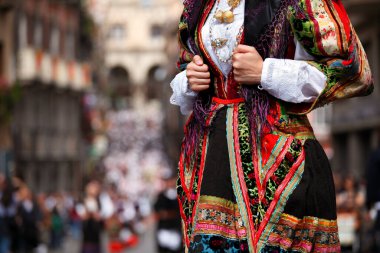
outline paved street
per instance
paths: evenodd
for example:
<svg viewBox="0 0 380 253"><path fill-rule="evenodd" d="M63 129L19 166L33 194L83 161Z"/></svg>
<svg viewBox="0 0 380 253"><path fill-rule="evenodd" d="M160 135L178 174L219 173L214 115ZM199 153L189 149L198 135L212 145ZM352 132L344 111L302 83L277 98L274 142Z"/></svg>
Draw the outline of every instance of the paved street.
<svg viewBox="0 0 380 253"><path fill-rule="evenodd" d="M66 237L63 246L63 248L59 250L50 250L49 253L80 253L80 241L74 239L70 237Z"/></svg>
<svg viewBox="0 0 380 253"><path fill-rule="evenodd" d="M155 240L154 235L155 229L152 228L147 231L144 236L140 238L140 242L138 246L138 247L126 251L126 253L156 253L155 246Z"/></svg>
<svg viewBox="0 0 380 253"><path fill-rule="evenodd" d="M146 232L140 239L138 246L134 248L126 250L125 251L124 253L156 253L155 246L155 240L154 235L155 231L154 227L150 228ZM67 237L65 240L63 247L61 250L50 250L49 253L80 253L80 242L77 240L72 239L71 237ZM107 248L107 239L105 234L102 239L103 243L103 253L108 253Z"/></svg>

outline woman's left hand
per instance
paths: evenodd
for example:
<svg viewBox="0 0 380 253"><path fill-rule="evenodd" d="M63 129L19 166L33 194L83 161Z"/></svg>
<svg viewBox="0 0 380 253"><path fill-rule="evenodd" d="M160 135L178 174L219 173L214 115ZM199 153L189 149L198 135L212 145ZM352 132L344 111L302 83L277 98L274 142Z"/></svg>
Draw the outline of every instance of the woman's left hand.
<svg viewBox="0 0 380 253"><path fill-rule="evenodd" d="M236 81L241 84L254 85L259 85L261 80L261 75L263 67L263 59L254 47L249 46L245 45L238 45L234 52L232 59L232 63L235 82Z"/></svg>

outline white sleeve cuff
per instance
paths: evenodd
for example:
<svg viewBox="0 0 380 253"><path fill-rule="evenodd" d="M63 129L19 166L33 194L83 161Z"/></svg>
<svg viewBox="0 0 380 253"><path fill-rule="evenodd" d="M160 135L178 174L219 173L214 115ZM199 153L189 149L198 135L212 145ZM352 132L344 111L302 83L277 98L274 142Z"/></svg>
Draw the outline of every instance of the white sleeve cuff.
<svg viewBox="0 0 380 253"><path fill-rule="evenodd" d="M188 86L188 82L186 74L186 70L184 70L175 76L175 77L170 84L170 86L172 89L173 93L171 97L170 98L170 103L174 105L180 106L180 110L183 115L187 115L191 113L193 106L193 104L195 100L198 93L191 90L190 90Z"/></svg>
<svg viewBox="0 0 380 253"><path fill-rule="evenodd" d="M312 102L318 97L325 87L327 78L323 73L316 68L310 65L306 61L282 59L267 58L264 62L263 67L261 81L261 87L273 96L284 101L295 103Z"/></svg>

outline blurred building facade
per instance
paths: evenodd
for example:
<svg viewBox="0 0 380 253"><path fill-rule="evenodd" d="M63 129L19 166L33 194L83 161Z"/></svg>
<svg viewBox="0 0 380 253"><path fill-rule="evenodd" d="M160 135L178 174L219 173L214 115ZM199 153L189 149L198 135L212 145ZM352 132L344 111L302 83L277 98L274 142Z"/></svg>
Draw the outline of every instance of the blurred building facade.
<svg viewBox="0 0 380 253"><path fill-rule="evenodd" d="M126 103L137 103L139 108L148 101L154 99L159 100L163 82L167 74L166 67L169 63L165 50L166 43L165 30L168 23L173 22L177 23L182 7L181 3L175 0L131 0L127 1L123 0L91 0L89 5L100 27L100 39L104 44L104 50L105 66L107 70L109 92L126 97L133 97L133 101L130 100Z"/></svg>
<svg viewBox="0 0 380 253"><path fill-rule="evenodd" d="M83 92L91 87L91 71L89 65L85 62L89 56L89 48L80 25L84 23L81 0L59 1L48 0L8 1L0 1L0 9L7 9L0 12L1 39L0 50L2 76L10 88L16 86L20 87L21 95L15 106L10 124L11 144L7 146L12 152L15 168L14 174L22 175L34 191L75 190L80 184L83 158L81 122L81 106Z"/></svg>
<svg viewBox="0 0 380 253"><path fill-rule="evenodd" d="M9 101L5 102L5 98L11 93L9 85L14 82L15 78L14 68L12 68L14 57L12 57L13 53L13 40L12 31L14 20L12 12L12 1L0 0L0 22L1 26L0 33L0 172L4 174L12 168L11 150L12 146L11 136L9 124L9 115L11 114L10 110Z"/></svg>
<svg viewBox="0 0 380 253"><path fill-rule="evenodd" d="M361 97L335 102L332 107L331 129L334 153L332 163L333 169L358 177L364 176L366 163L370 152L380 145L380 138L379 134L380 126L380 68L380 0L348 0L343 2L352 22L366 51L375 82L375 88L373 93L367 97Z"/></svg>
<svg viewBox="0 0 380 253"><path fill-rule="evenodd" d="M163 124L162 143L172 168L176 168L179 154L179 143L182 137L182 126L184 119L180 114L177 107L169 105L169 98L171 94L169 83L176 73L175 64L178 54L177 36L176 35L179 19L183 6L181 2L174 0L88 0L88 5L99 28L99 41L103 43L104 64L106 68L107 86L106 91L110 94L114 109L119 110L127 108L138 111L142 114L146 114L150 110L156 110L158 115L163 115L164 119Z"/></svg>
<svg viewBox="0 0 380 253"><path fill-rule="evenodd" d="M164 130L165 140L164 144L169 159L170 165L177 170L179 155L180 157L180 148L181 142L184 136L183 127L186 121L187 117L181 114L178 106L172 105L169 102L170 98L172 94L172 90L169 85L172 80L178 72L177 66L176 64L178 60L179 53L178 38L178 17L175 16L176 20L171 21L169 25L165 28L166 44L165 51L167 55L169 64L167 64L166 68L168 73L163 87L162 96L162 103L167 105L162 108L166 117L164 123Z"/></svg>

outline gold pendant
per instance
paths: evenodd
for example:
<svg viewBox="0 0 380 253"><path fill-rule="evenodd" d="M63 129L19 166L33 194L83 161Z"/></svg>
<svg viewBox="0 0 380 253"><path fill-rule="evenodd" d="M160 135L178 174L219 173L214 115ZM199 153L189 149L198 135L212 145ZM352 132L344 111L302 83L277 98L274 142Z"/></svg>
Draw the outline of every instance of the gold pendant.
<svg viewBox="0 0 380 253"><path fill-rule="evenodd" d="M217 20L221 23L232 23L234 20L234 15L233 10L239 5L241 0L228 0L228 5L231 7L230 10L225 11L219 10L214 14L214 18Z"/></svg>
<svg viewBox="0 0 380 253"><path fill-rule="evenodd" d="M220 10L219 10L215 13L214 18L220 22L223 22L223 16L224 12Z"/></svg>
<svg viewBox="0 0 380 253"><path fill-rule="evenodd" d="M239 5L241 0L228 0L228 5L233 9L234 9Z"/></svg>
<svg viewBox="0 0 380 253"><path fill-rule="evenodd" d="M217 39L211 41L211 44L213 48L221 48L225 46L228 40L226 39L221 38L217 38Z"/></svg>
<svg viewBox="0 0 380 253"><path fill-rule="evenodd" d="M214 18L221 23L232 23L234 20L234 15L232 11L231 10L225 11L218 10L214 15Z"/></svg>
<svg viewBox="0 0 380 253"><path fill-rule="evenodd" d="M223 21L226 23L232 23L234 20L234 16L233 12L229 10L230 11L225 11L223 14Z"/></svg>

